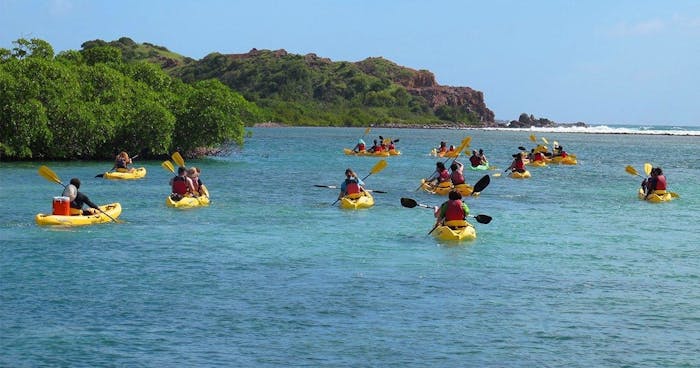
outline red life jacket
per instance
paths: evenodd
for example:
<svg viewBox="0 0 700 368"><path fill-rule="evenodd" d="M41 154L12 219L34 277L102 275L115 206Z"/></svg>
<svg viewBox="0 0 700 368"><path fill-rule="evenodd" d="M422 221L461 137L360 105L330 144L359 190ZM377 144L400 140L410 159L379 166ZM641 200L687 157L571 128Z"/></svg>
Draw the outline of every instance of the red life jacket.
<svg viewBox="0 0 700 368"><path fill-rule="evenodd" d="M183 195L187 194L188 188L186 180L184 177L176 176L173 180L172 188L172 192L178 194Z"/></svg>
<svg viewBox="0 0 700 368"><path fill-rule="evenodd" d="M463 174L456 170L451 173L451 180L453 185L465 184L465 179Z"/></svg>
<svg viewBox="0 0 700 368"><path fill-rule="evenodd" d="M395 147L393 143L391 143L390 145L389 143L388 149L391 150L395 150Z"/></svg>
<svg viewBox="0 0 700 368"><path fill-rule="evenodd" d="M383 151L383 147L380 145L378 145L373 147L374 148L374 152L381 152Z"/></svg>
<svg viewBox="0 0 700 368"><path fill-rule="evenodd" d="M474 155L469 158L470 162L473 167L479 166L481 163L481 158L475 155Z"/></svg>
<svg viewBox="0 0 700 368"><path fill-rule="evenodd" d="M445 221L461 220L465 220L465 215L464 211L462 207L462 200L448 200L445 216Z"/></svg>
<svg viewBox="0 0 700 368"><path fill-rule="evenodd" d="M561 153L560 153L562 158L566 158L567 157L567 153L565 151L561 151Z"/></svg>
<svg viewBox="0 0 700 368"><path fill-rule="evenodd" d="M534 161L543 161L544 159L544 157L542 153L541 152L537 152L536 154L535 152L534 158L533 156Z"/></svg>
<svg viewBox="0 0 700 368"><path fill-rule="evenodd" d="M363 151L367 150L365 148L365 144L360 144L362 143L358 144L358 151Z"/></svg>
<svg viewBox="0 0 700 368"><path fill-rule="evenodd" d="M523 161L521 160L519 160L515 162L515 168L516 170L520 170L525 171L525 166Z"/></svg>
<svg viewBox="0 0 700 368"><path fill-rule="evenodd" d="M655 186L654 190L666 190L666 179L664 175L658 175L656 178L656 188Z"/></svg>
<svg viewBox="0 0 700 368"><path fill-rule="evenodd" d="M450 180L450 175L447 169L445 169L439 173L438 180L439 183L444 182L448 180Z"/></svg>
<svg viewBox="0 0 700 368"><path fill-rule="evenodd" d="M346 195L349 194L355 194L360 193L360 187L358 183L353 180L347 180L346 178Z"/></svg>

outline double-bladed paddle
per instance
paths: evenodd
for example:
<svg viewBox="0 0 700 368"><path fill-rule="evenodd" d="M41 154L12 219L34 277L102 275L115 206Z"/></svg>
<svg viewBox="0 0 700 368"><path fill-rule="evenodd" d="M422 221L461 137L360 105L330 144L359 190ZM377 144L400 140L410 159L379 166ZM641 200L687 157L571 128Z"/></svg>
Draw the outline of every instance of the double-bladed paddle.
<svg viewBox="0 0 700 368"><path fill-rule="evenodd" d="M315 187L326 188L334 189L338 189L340 188L339 186L331 185L314 185ZM378 190L365 189L365 191L370 192L385 194L389 192Z"/></svg>
<svg viewBox="0 0 700 368"><path fill-rule="evenodd" d="M640 175L634 167L630 165L625 166L625 170L628 174L645 178L644 176ZM649 163L645 163L644 166L645 173L648 175L650 174L652 167L653 166ZM675 192L667 192L674 198L680 198L679 194Z"/></svg>
<svg viewBox="0 0 700 368"><path fill-rule="evenodd" d="M171 172L171 173L175 173L175 170L173 164L168 160L166 160L161 163L161 165L162 167L167 170Z"/></svg>
<svg viewBox="0 0 700 368"><path fill-rule="evenodd" d="M415 200L411 198L402 197L400 200L402 206L408 208L420 207L429 209L433 210L434 208L425 204L419 203ZM484 214L480 214L475 216L473 215L468 215L468 217L475 218L477 222L485 224L491 223L492 217Z"/></svg>
<svg viewBox="0 0 700 368"><path fill-rule="evenodd" d="M66 185L63 184L61 180L56 173L46 166L43 165L39 167L38 172L40 175L49 181L56 183L66 188ZM117 223L121 223L123 222L114 218L99 208L96 208L111 220Z"/></svg>
<svg viewBox="0 0 700 368"><path fill-rule="evenodd" d="M387 165L387 161L383 159L378 162L378 163L374 165L370 171L365 177L361 179L363 181L369 177L370 175L378 173L382 171ZM340 197L334 201L331 205L332 206L333 206L343 197Z"/></svg>

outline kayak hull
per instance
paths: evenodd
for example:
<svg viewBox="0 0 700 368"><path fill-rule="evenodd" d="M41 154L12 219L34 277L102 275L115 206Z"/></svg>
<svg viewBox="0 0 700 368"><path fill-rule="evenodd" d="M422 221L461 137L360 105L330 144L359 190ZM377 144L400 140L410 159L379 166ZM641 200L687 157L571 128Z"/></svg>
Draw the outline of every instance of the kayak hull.
<svg viewBox="0 0 700 368"><path fill-rule="evenodd" d="M639 199L654 203L658 203L671 201L673 199L672 195L668 192L664 191L656 191L645 198L645 194L642 188L639 188L638 195Z"/></svg>
<svg viewBox="0 0 700 368"><path fill-rule="evenodd" d="M509 176L510 178L517 179L522 179L531 178L531 174L530 172L526 170L526 171L522 173L516 172L515 171L510 173Z"/></svg>
<svg viewBox="0 0 700 368"><path fill-rule="evenodd" d="M527 164L530 166L537 167L546 167L547 165L548 164L544 161L531 161Z"/></svg>
<svg viewBox="0 0 700 368"><path fill-rule="evenodd" d="M89 225L108 222L112 221L109 216L115 219L118 218L122 211L121 203L110 203L99 207L104 213L101 212L94 215L65 215L39 214L35 215L35 220L38 225L47 226L80 226Z"/></svg>
<svg viewBox="0 0 700 368"><path fill-rule="evenodd" d="M482 171L489 170L490 167L488 163L480 165L476 166L472 166L470 165L467 167L471 170L478 171Z"/></svg>
<svg viewBox="0 0 700 368"><path fill-rule="evenodd" d="M551 163L555 164L570 165L577 165L577 159L572 156L563 157L559 156L556 156L551 158Z"/></svg>
<svg viewBox="0 0 700 368"><path fill-rule="evenodd" d="M368 192L364 191L358 197L350 196L345 196L341 198L340 203L340 207L344 209L349 209L354 210L373 207L374 203L374 200L372 195Z"/></svg>
<svg viewBox="0 0 700 368"><path fill-rule="evenodd" d="M447 226L439 226L434 230L432 234L437 240L446 241L467 241L476 239L476 232L474 227L470 223L466 222L466 226L462 227L455 228L451 228Z"/></svg>
<svg viewBox="0 0 700 368"><path fill-rule="evenodd" d="M390 151L374 152L363 151L357 152L353 151L352 149L344 148L344 151L343 149L345 155L358 156L382 157L388 157L392 155ZM393 152L399 152L394 154L400 154L400 152L399 151L395 151Z"/></svg>
<svg viewBox="0 0 700 368"><path fill-rule="evenodd" d="M165 202L168 207L179 208L190 208L207 206L211 203L207 192L207 195L203 196L195 197L188 196L184 197L178 201L173 200L172 196L167 196Z"/></svg>
<svg viewBox="0 0 700 368"><path fill-rule="evenodd" d="M109 179L126 180L139 179L145 177L147 172L144 167L139 167L141 168L137 168L130 172L119 172L121 171L105 172L103 175L104 178Z"/></svg>
<svg viewBox="0 0 700 368"><path fill-rule="evenodd" d="M448 195L450 191L455 190L459 192L463 196L467 196L471 195L473 191L473 187L468 184L460 184L453 186L451 182L446 182L440 183L436 186L431 186L425 179L421 179L421 189L427 192L432 194L443 195Z"/></svg>

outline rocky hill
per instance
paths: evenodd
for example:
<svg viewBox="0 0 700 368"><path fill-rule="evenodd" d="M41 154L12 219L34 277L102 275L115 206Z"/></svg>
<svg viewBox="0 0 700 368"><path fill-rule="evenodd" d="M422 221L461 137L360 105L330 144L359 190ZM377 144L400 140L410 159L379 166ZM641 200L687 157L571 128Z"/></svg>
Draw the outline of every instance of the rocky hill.
<svg viewBox="0 0 700 368"><path fill-rule="evenodd" d="M266 110L270 120L290 124L317 125L342 125L351 126L388 123L431 124L457 123L469 125L484 125L494 122L494 114L485 104L483 93L468 87L442 86L437 83L434 74L426 70L417 70L402 66L380 57L373 57L357 62L335 61L310 53L305 55L291 54L284 50L263 50L253 49L246 53L238 54L211 53L198 61L170 52L167 48L146 43L139 44L124 36L117 41L107 42L97 40L84 43L83 48L107 44L121 49L126 60L144 60L158 64L167 72L188 82L214 78L219 80Z"/></svg>

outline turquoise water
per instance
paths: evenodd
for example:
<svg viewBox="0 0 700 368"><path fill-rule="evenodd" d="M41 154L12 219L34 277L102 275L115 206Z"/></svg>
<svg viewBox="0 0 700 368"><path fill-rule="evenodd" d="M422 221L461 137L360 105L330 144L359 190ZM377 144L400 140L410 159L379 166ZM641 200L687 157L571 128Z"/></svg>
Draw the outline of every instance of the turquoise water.
<svg viewBox="0 0 700 368"><path fill-rule="evenodd" d="M430 174L436 160L426 154L443 139L456 145L469 134L473 148L483 148L492 164L504 169L519 146L532 147L526 131L375 129L364 140L380 135L398 138L402 156L388 158L388 168L366 179L367 187L389 192L375 195L376 207L362 211L345 211L330 206L338 192L312 185L339 185L347 166L366 176L378 159L342 155L342 147L350 148L365 129L335 128L255 128L244 149L225 157L195 160L212 195L211 207L178 211L164 206L170 175L155 161L138 162L149 170L141 181L110 181L93 177L110 167L110 163L70 162L0 163L4 179L0 192L0 366L17 367L55 366L331 366L335 367L398 366L590 367L595 366L696 367L700 365L700 262L698 256L700 209L698 137L536 132L579 156L579 165L531 169L534 178L524 181L495 176L479 198L467 200L473 213L493 216L491 224L476 224L478 239L462 244L440 244L427 234L433 224L432 213L422 208L402 208L398 199L408 196L428 205L438 205L444 198L415 191L421 178ZM37 175L38 165L47 164L66 182L75 175L83 180L83 190L95 203L122 202L124 223L64 229L40 227L33 222L35 213L50 211L51 199L63 189ZM640 180L623 170L629 164L640 170L647 160L663 167L672 188L682 199L656 206L635 198ZM467 172L467 180L473 184L483 173Z"/></svg>

